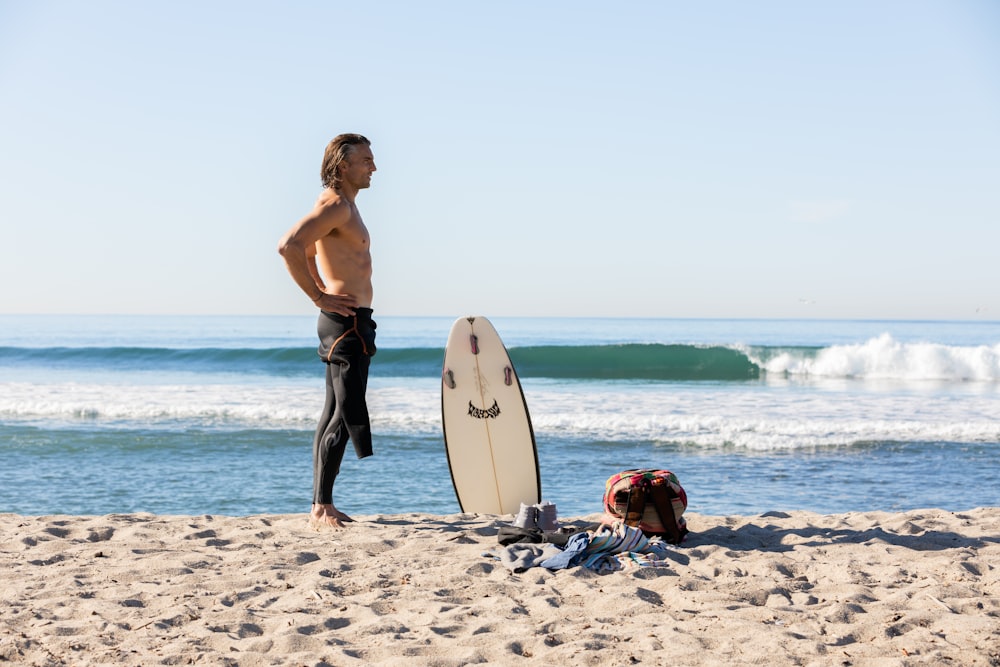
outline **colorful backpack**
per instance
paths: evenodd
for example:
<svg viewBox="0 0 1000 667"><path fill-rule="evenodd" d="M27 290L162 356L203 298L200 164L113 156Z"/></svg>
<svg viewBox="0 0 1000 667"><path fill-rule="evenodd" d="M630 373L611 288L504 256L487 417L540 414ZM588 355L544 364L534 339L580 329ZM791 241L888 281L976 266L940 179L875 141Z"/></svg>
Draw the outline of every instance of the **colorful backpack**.
<svg viewBox="0 0 1000 667"><path fill-rule="evenodd" d="M687 505L687 497L676 476L671 471L652 469L634 469L619 473L607 479L603 503L605 510L611 516L623 520L626 525L637 526L647 535L661 536L670 543L679 544L688 532L686 522L682 517Z"/></svg>

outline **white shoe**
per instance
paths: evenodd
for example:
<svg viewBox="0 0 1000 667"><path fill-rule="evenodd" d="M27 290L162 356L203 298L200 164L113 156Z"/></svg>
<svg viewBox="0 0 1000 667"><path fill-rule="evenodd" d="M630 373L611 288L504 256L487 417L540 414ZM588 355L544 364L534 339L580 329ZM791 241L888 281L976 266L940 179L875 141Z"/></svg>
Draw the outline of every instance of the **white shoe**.
<svg viewBox="0 0 1000 667"><path fill-rule="evenodd" d="M537 505L527 505L521 503L519 512L516 517L512 525L519 528L526 529L538 529L539 513Z"/></svg>
<svg viewBox="0 0 1000 667"><path fill-rule="evenodd" d="M537 511L537 527L544 532L554 532L558 529L557 522L557 510L556 505L548 501L543 501L534 506Z"/></svg>

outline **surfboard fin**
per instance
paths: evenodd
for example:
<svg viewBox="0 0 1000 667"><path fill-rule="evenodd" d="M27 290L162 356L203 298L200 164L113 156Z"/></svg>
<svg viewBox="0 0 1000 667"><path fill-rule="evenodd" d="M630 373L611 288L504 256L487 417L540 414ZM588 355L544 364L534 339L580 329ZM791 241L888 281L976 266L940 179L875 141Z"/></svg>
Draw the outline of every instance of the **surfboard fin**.
<svg viewBox="0 0 1000 667"><path fill-rule="evenodd" d="M479 354L478 337L474 334L470 334L470 342L472 354L477 355Z"/></svg>
<svg viewBox="0 0 1000 667"><path fill-rule="evenodd" d="M511 386L513 382L513 369L509 366L504 366L504 381L506 386Z"/></svg>
<svg viewBox="0 0 1000 667"><path fill-rule="evenodd" d="M451 389L455 389L456 385L454 378L454 374L452 370L448 369L443 374L443 381L446 386Z"/></svg>

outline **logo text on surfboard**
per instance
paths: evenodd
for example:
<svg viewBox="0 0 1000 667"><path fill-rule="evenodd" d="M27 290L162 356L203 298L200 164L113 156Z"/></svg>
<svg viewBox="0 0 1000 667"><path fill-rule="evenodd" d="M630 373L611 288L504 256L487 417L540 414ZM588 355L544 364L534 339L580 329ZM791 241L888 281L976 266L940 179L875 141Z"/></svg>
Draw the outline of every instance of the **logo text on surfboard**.
<svg viewBox="0 0 1000 667"><path fill-rule="evenodd" d="M485 410L474 406L470 399L469 406L468 415L478 419L496 418L500 413L500 409L495 399L491 408Z"/></svg>

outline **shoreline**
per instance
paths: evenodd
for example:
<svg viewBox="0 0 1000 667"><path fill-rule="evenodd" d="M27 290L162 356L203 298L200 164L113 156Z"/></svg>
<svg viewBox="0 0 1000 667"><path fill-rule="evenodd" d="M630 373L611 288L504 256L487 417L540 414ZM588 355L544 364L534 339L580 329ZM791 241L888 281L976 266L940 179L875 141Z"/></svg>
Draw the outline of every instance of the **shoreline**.
<svg viewBox="0 0 1000 667"><path fill-rule="evenodd" d="M233 517L137 514L26 516L0 513L0 566L5 574L0 611L0 661L38 665L157 664L320 665L608 664L995 665L1000 663L1000 536L1000 507L956 512L934 509L825 515L802 511L724 517L685 513L691 533L680 547L670 549L664 567L634 567L603 575L578 566L552 572L537 567L515 574L497 560L497 530L512 518L487 515L386 514L362 516L343 530L311 530L305 514ZM562 518L559 525L585 528L601 516Z"/></svg>

